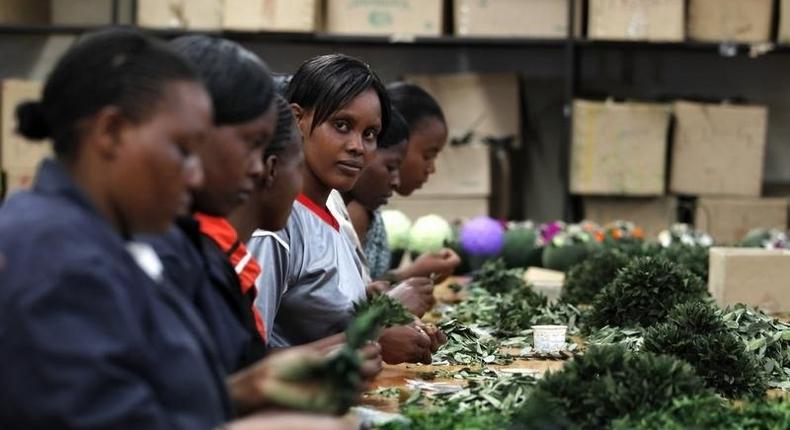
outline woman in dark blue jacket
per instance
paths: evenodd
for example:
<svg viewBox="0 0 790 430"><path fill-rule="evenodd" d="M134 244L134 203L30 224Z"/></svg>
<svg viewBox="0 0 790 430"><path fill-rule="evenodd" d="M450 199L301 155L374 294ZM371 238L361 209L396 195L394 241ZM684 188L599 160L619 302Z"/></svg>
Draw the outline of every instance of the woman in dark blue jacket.
<svg viewBox="0 0 790 430"><path fill-rule="evenodd" d="M139 233L159 233L166 230L176 215L188 212L191 190L199 187L204 173L195 152L212 126L212 101L189 63L165 45L131 30L112 30L87 36L66 53L47 80L42 101L22 104L17 111L20 133L31 139L52 138L56 158L41 164L33 190L11 196L0 210L0 429L211 429L229 422L233 413L224 375L211 336L192 304L163 275L162 264L150 246L129 239ZM281 416L230 423L229 428L345 428L333 420Z"/></svg>

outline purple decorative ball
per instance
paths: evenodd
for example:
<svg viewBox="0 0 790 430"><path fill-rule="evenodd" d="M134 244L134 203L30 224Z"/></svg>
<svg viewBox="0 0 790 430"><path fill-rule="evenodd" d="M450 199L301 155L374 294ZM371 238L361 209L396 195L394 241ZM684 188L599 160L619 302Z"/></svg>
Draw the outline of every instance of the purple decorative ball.
<svg viewBox="0 0 790 430"><path fill-rule="evenodd" d="M483 216L472 219L465 223L460 233L460 242L463 249L469 254L473 256L493 256L497 254L502 250L504 243L505 230L501 223L493 218Z"/></svg>

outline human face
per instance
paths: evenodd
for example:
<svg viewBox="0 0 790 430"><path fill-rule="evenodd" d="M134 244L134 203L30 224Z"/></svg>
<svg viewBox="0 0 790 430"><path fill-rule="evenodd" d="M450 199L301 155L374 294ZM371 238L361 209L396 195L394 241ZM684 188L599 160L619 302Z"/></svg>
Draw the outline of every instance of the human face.
<svg viewBox="0 0 790 430"><path fill-rule="evenodd" d="M371 89L361 93L348 104L331 115L328 119L311 131L313 111L303 111L298 105L294 106L300 130L304 138L304 153L308 176L317 181L315 185L326 191L333 189L343 192L349 191L357 181L366 165L369 163L376 148L377 139L382 127L381 116L381 105L377 93Z"/></svg>
<svg viewBox="0 0 790 430"><path fill-rule="evenodd" d="M448 131L445 123L436 117L430 117L422 120L416 124L410 132L410 138L406 155L402 164L400 172L400 185L397 190L400 195L408 196L425 184L430 176L436 171L435 160L445 145L448 137Z"/></svg>
<svg viewBox="0 0 790 430"><path fill-rule="evenodd" d="M271 231L276 231L285 228L295 200L302 191L304 176L305 162L302 147L302 139L298 128L294 125L291 137L291 141L281 154L272 156L265 160L267 168L260 186L256 192L257 203L260 211L258 228Z"/></svg>
<svg viewBox="0 0 790 430"><path fill-rule="evenodd" d="M190 204L191 192L203 183L203 171L200 158L196 154L212 127L212 113L211 100L203 87L199 83L177 81L165 85L162 98L148 119L138 124L128 123L121 130L116 161L110 173L110 179L113 204L130 233L155 233L165 231L176 216L187 211Z"/></svg>
<svg viewBox="0 0 790 430"><path fill-rule="evenodd" d="M272 104L265 112L255 119L244 123L215 126L199 152L205 171L205 184L195 195L195 210L214 216L226 216L247 200L253 191L256 183L264 172L262 155L272 138L276 124L277 113Z"/></svg>
<svg viewBox="0 0 790 430"><path fill-rule="evenodd" d="M371 212L386 204L393 194L394 190L400 186L400 168L407 149L407 141L405 140L399 144L385 149L378 149L375 153L371 162L365 169L351 192L352 199Z"/></svg>

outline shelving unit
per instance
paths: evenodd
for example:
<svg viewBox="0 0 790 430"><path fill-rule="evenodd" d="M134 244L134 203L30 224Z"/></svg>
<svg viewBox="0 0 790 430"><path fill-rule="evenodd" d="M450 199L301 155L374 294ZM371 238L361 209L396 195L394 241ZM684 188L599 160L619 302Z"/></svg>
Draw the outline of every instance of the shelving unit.
<svg viewBox="0 0 790 430"><path fill-rule="evenodd" d="M645 63L671 62L678 59L708 68L716 85L729 86L723 68L735 63L740 71L753 70L755 66L743 65L744 61L768 61L790 68L790 45L780 44L766 47L755 60L749 58L754 48L750 45L690 42L664 43L601 41L582 39L572 33L576 2L568 1L569 33L565 39L492 38L443 36L439 37L388 37L317 34L220 31L207 33L238 41L263 56L275 71L290 70L308 55L340 50L374 59L370 62L386 78L394 78L393 73L419 72L517 72L534 80L555 83L551 106L553 125L559 124L560 130L541 130L543 118L528 118L527 106L532 102L532 94L525 93L523 106L524 146L511 153L512 162L525 177L515 178L511 194L517 200L512 215L517 217L577 219L580 215L577 200L568 193L569 159L573 99L607 92L620 97L629 96L628 79L598 79L596 74L619 73L637 80L633 74L644 73ZM46 26L0 25L0 37L67 35L77 35L100 28L81 26ZM676 97L717 96L721 93L701 83L699 93L680 88L676 91L658 84L656 92ZM735 95L747 95L765 79L765 67L761 67L751 88L739 81L740 88ZM145 29L153 34L165 38L172 38L195 32L175 29ZM119 22L120 0L112 0L114 21ZM788 113L785 118L790 119L790 85L780 87L779 92L787 91ZM523 172L530 169L545 169L545 174ZM779 154L790 163L790 149ZM535 191L540 187L550 187L550 190ZM745 83L751 76L741 76ZM134 0L130 7L137 9ZM552 198L560 202L548 202Z"/></svg>

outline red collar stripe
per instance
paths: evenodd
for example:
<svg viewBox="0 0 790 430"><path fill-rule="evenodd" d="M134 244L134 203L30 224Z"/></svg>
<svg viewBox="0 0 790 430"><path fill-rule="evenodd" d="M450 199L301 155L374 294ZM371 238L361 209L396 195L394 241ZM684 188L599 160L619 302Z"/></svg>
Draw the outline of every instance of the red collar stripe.
<svg viewBox="0 0 790 430"><path fill-rule="evenodd" d="M297 198L298 201L335 230L339 232L339 223L336 219L330 212L326 206L327 205L319 205L312 200L304 194L300 194Z"/></svg>

